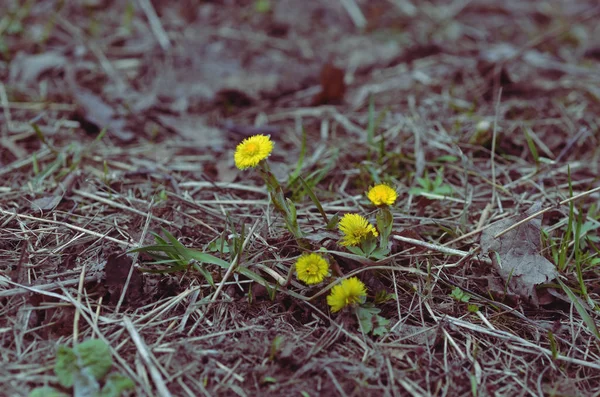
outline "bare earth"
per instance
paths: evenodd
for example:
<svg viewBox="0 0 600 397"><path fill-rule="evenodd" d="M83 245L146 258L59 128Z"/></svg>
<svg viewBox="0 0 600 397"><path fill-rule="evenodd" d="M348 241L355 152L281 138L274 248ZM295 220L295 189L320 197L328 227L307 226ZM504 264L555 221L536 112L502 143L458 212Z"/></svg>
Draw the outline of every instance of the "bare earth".
<svg viewBox="0 0 600 397"><path fill-rule="evenodd" d="M49 385L69 395L74 391L59 386L53 369L59 345L73 346L91 337L109 344L116 372L133 380L135 396L600 396L600 238L600 7L593 0L505 1L328 0L32 1L0 0L0 357L0 396L26 396L34 388ZM358 260L339 244L340 232L323 221L349 212L376 218L364 192L381 181L397 189L391 251L381 260ZM294 239L273 205L257 170L237 170L232 157L237 143L254 134L268 134L276 145L267 162L296 208L304 239ZM359 276L385 323L379 333L365 333L351 307L333 314L325 299L337 277ZM296 280L292 267L301 253L320 250L327 250L333 276L311 288ZM153 250L129 251L160 242L169 232L184 247L224 260L229 268L200 259L156 264ZM325 215L310 197L313 192Z"/></svg>

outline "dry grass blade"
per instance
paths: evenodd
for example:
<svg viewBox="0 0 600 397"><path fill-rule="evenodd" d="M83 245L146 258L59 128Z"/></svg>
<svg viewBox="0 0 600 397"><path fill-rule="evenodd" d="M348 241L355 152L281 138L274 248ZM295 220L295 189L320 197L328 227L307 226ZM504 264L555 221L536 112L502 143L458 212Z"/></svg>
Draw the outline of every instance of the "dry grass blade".
<svg viewBox="0 0 600 397"><path fill-rule="evenodd" d="M144 364L149 371L157 391L157 395L163 397L171 397L172 395L168 389L161 373L158 369L155 364L156 359L153 356L151 352L131 321L128 317L123 317L123 323L125 328L129 333L141 357ZM150 386L148 389L152 389Z"/></svg>
<svg viewBox="0 0 600 397"><path fill-rule="evenodd" d="M254 396L381 395L391 396L596 395L600 385L600 289L600 206L599 71L600 49L595 41L599 8L596 0L535 2L366 0L125 2L37 2L5 2L0 21L0 262L1 395L25 395L37 386L57 386L57 348L98 340L107 344L114 362L113 371L135 382L135 395L177 396L218 395ZM522 214L533 202L542 206L532 214Z"/></svg>

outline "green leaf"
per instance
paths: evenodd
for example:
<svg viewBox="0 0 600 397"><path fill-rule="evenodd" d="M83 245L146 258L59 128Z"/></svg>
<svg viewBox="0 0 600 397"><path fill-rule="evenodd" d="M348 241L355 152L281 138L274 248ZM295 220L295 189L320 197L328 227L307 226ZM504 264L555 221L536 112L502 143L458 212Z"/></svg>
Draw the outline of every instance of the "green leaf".
<svg viewBox="0 0 600 397"><path fill-rule="evenodd" d="M96 380L101 380L110 370L113 364L110 348L105 342L99 339L89 339L76 346L74 349L74 353L77 357L77 364L80 369L88 369Z"/></svg>
<svg viewBox="0 0 600 397"><path fill-rule="evenodd" d="M97 380L103 378L112 366L112 359L109 347L103 341L95 339L90 339L78 345L74 349L64 346L59 346L57 353L57 358L54 371L60 383L63 387L70 388L74 386L75 378L89 373Z"/></svg>
<svg viewBox="0 0 600 397"><path fill-rule="evenodd" d="M376 248L369 256L370 259L379 261L380 260L384 259L388 256L390 252L390 248Z"/></svg>
<svg viewBox="0 0 600 397"><path fill-rule="evenodd" d="M364 257L366 256L364 251L359 247L353 246L347 246L346 249L352 253L359 256Z"/></svg>
<svg viewBox="0 0 600 397"><path fill-rule="evenodd" d="M303 187L306 189L307 193L317 208L319 212L325 223L329 226L330 220L329 222L328 217L323 208L320 202L314 192L302 177L298 177Z"/></svg>
<svg viewBox="0 0 600 397"><path fill-rule="evenodd" d="M29 393L28 397L69 397L69 395L49 386L45 386L43 387L39 387L34 389Z"/></svg>
<svg viewBox="0 0 600 397"><path fill-rule="evenodd" d="M128 390L133 390L135 386L134 382L129 378L122 375L113 373L108 376L104 386L100 392L98 397L118 397L124 392Z"/></svg>
<svg viewBox="0 0 600 397"><path fill-rule="evenodd" d="M371 333L375 336L379 336L383 335L388 332L387 326L390 321L383 317L378 314L381 310L375 307L371 304L365 304L356 308L356 314L360 323L360 327L365 334Z"/></svg>
<svg viewBox="0 0 600 397"><path fill-rule="evenodd" d="M306 130L302 126L302 139L300 152L296 167L294 171L290 175L288 181L288 190L291 186L299 176L301 171L306 153L307 145L307 137Z"/></svg>
<svg viewBox="0 0 600 397"><path fill-rule="evenodd" d="M256 0L254 6L255 10L260 13L268 13L271 9L271 4L269 0Z"/></svg>
<svg viewBox="0 0 600 397"><path fill-rule="evenodd" d="M73 392L74 396L88 397L97 396L100 391L100 385L99 381L95 378L93 373L88 366L80 370L80 372L74 372L74 379Z"/></svg>
<svg viewBox="0 0 600 397"><path fill-rule="evenodd" d="M539 155L533 139L531 135L534 132L528 128L525 128L524 131L525 138L536 165L539 165Z"/></svg>
<svg viewBox="0 0 600 397"><path fill-rule="evenodd" d="M208 244L207 249L208 250L212 252L219 252L225 254L230 252L229 246L228 246L226 237L221 236L219 237Z"/></svg>
<svg viewBox="0 0 600 397"><path fill-rule="evenodd" d="M388 333L388 329L387 325L391 322L387 319L381 316L377 315L376 318L377 326L373 329L372 334L375 336L382 336Z"/></svg>
<svg viewBox="0 0 600 397"><path fill-rule="evenodd" d="M336 212L336 214L332 216L326 227L327 230L333 230L337 228L339 221L339 216Z"/></svg>
<svg viewBox="0 0 600 397"><path fill-rule="evenodd" d="M452 290L451 297L452 297L457 300L457 301L467 303L470 299L470 295L462 290L458 287L456 287Z"/></svg>
<svg viewBox="0 0 600 397"><path fill-rule="evenodd" d="M380 235L380 248L388 248L389 238L391 234L393 226L393 216L391 212L388 207L384 207L379 209L376 215L376 221L377 229Z"/></svg>
<svg viewBox="0 0 600 397"><path fill-rule="evenodd" d="M587 326L590 332L600 341L600 333L593 318L588 313L580 299L575 294L561 279L557 277L556 279L560 285L569 298L573 303L577 311L582 318L584 322Z"/></svg>
<svg viewBox="0 0 600 397"><path fill-rule="evenodd" d="M551 330L548 330L548 334L547 334L550 344L550 346L552 354L552 357L555 361L558 356L559 352L558 349L558 345L556 340Z"/></svg>
<svg viewBox="0 0 600 397"><path fill-rule="evenodd" d="M57 352L56 358L56 362L54 367L54 371L58 379L60 385L67 388L71 388L74 383L74 375L78 370L76 362L77 357L72 349L66 346L59 346Z"/></svg>
<svg viewBox="0 0 600 397"><path fill-rule="evenodd" d="M360 306L356 308L356 313L359 321L360 327L365 334L370 333L373 329L373 317L376 316L380 309L364 306Z"/></svg>
<svg viewBox="0 0 600 397"><path fill-rule="evenodd" d="M377 291L375 295L374 302L376 304L381 304L386 302L392 300L396 299L396 295L394 294L389 293L384 289Z"/></svg>
<svg viewBox="0 0 600 397"><path fill-rule="evenodd" d="M267 281L261 276L245 267L241 266L236 269L238 273L260 284L265 287L270 298L274 300L275 293L274 289L270 287Z"/></svg>

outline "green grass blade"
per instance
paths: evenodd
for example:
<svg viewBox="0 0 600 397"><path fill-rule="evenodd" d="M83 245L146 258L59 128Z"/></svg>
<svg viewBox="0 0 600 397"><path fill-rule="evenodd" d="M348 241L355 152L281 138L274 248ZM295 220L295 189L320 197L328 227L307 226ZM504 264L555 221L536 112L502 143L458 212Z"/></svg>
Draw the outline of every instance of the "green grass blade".
<svg viewBox="0 0 600 397"><path fill-rule="evenodd" d="M302 131L302 139L300 152L298 160L296 166L295 170L290 174L288 181L288 189L293 185L298 177L303 166L304 160L306 154L307 144L307 135L303 126Z"/></svg>
<svg viewBox="0 0 600 397"><path fill-rule="evenodd" d="M302 177L298 177L303 187L306 189L307 193L317 208L317 209L321 215L324 220L326 224L329 224L329 220L327 215L324 210L319 200L310 187Z"/></svg>
<svg viewBox="0 0 600 397"><path fill-rule="evenodd" d="M536 147L532 137L531 136L529 128L525 128L524 131L525 138L527 142L527 144L536 164L536 166L539 166L539 154Z"/></svg>
<svg viewBox="0 0 600 397"><path fill-rule="evenodd" d="M600 333L593 318L591 317L578 296L559 278L556 278L563 290L572 302L574 305L577 311L582 318L584 322L587 326L589 331L600 341Z"/></svg>

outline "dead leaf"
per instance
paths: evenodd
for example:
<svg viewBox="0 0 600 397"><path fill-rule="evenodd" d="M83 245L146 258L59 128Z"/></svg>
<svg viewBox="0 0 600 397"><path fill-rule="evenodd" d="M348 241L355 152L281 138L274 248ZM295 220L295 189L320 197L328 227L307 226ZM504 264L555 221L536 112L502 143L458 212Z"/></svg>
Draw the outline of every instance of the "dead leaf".
<svg viewBox="0 0 600 397"><path fill-rule="evenodd" d="M9 80L12 84L21 83L26 85L35 82L44 73L50 70L62 68L66 64L67 60L63 54L54 51L51 51L39 54L26 54L22 52L19 52L11 63L9 75Z"/></svg>
<svg viewBox="0 0 600 397"><path fill-rule="evenodd" d="M343 70L327 62L322 68L320 77L321 91L313 98L312 105L317 106L327 104L340 104L343 100L346 88L344 80L344 76L345 74Z"/></svg>
<svg viewBox="0 0 600 397"><path fill-rule="evenodd" d="M126 129L126 120L118 117L113 108L104 102L101 98L90 91L79 88L73 91L73 96L80 109L75 116L76 120L80 122L82 126L88 133L95 134L99 133L105 127L108 133L125 143L130 142L135 138L135 134Z"/></svg>
<svg viewBox="0 0 600 397"><path fill-rule="evenodd" d="M504 219L494 223L482 232L480 243L482 252L490 255L493 265L508 286L508 289L534 305L539 307L539 298L536 291L536 285L547 283L557 277L556 266L540 254L541 243L540 239L541 229L541 217L535 218L506 233L498 238L493 237L522 219L540 210L542 204L536 203L522 216L516 219L512 218Z"/></svg>
<svg viewBox="0 0 600 397"><path fill-rule="evenodd" d="M216 93L215 103L222 107L229 108L244 108L253 105L255 101L246 93L240 90L230 88L228 89L222 89Z"/></svg>
<svg viewBox="0 0 600 397"><path fill-rule="evenodd" d="M232 166L230 159L222 159L217 161L215 165L218 177L217 180L221 182L229 183L234 181L239 175L239 170Z"/></svg>
<svg viewBox="0 0 600 397"><path fill-rule="evenodd" d="M63 195L48 195L40 198L36 199L31 202L31 205L34 210L43 211L52 211L61 202Z"/></svg>
<svg viewBox="0 0 600 397"><path fill-rule="evenodd" d="M163 115L157 115L157 121L164 127L176 133L185 140L194 142L190 147L205 148L221 148L224 144L224 135L220 129L206 124L206 118L192 115L182 117Z"/></svg>
<svg viewBox="0 0 600 397"><path fill-rule="evenodd" d="M110 302L117 304L128 277L130 270L133 265L132 260L125 253L112 253L108 258L105 267L105 286L110 294ZM133 269L133 272L125 296L129 302L139 299L143 296L143 290L144 280L142 274L137 269Z"/></svg>
<svg viewBox="0 0 600 397"><path fill-rule="evenodd" d="M583 55L585 58L589 58L597 60L600 60L600 47L590 47L585 51Z"/></svg>
<svg viewBox="0 0 600 397"><path fill-rule="evenodd" d="M429 327L415 326L407 324L403 324L393 330L394 334L398 335L401 340L405 340L411 343L423 346L433 346L435 343L437 338L438 330L433 327Z"/></svg>

